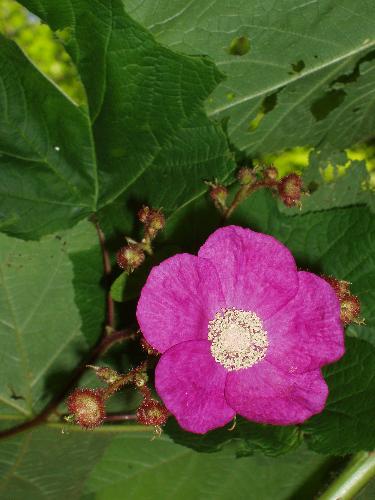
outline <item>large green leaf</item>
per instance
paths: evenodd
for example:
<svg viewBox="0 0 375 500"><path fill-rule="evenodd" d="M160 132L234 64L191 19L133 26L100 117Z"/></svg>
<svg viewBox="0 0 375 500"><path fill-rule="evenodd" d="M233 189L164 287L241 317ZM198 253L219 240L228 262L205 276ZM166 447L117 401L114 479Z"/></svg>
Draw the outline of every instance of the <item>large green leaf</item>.
<svg viewBox="0 0 375 500"><path fill-rule="evenodd" d="M56 428L50 428L43 426L7 439L0 442L0 495L2 499L17 500L27 499L32 500L63 500L67 498L78 500L81 496L85 481L92 469L101 457L106 447L113 437L113 433L72 432L65 426L61 425Z"/></svg>
<svg viewBox="0 0 375 500"><path fill-rule="evenodd" d="M302 450L277 459L264 457L260 455L233 460L233 451L228 448L220 452L212 454L200 453L175 444L165 437L151 442L148 435L123 435L117 437L107 450L103 458L93 471L86 485L86 494L95 494L94 498L98 500L111 500L119 498L148 500L169 498L180 499L187 498L191 499L224 500L232 498L256 500L299 498L312 498L326 472L327 461L311 452Z"/></svg>
<svg viewBox="0 0 375 500"><path fill-rule="evenodd" d="M163 206L167 214L205 193L204 179L227 174L233 168L224 134L221 129L208 120L203 110L203 102L223 77L208 59L178 55L156 43L152 36L126 15L120 0L83 0L79 2L44 0L25 0L21 3L31 9L55 30L63 30L70 35L67 47L75 63L86 90L89 110L78 108L38 71L13 43L1 37L0 65L1 71L0 84L0 161L3 169L1 217L3 229L13 234L30 238L66 227L94 212L99 212L107 227L130 231L136 210L142 203Z"/></svg>
<svg viewBox="0 0 375 500"><path fill-rule="evenodd" d="M66 249L65 241L55 238L50 238L40 242L27 242L0 234L0 273L1 285L0 289L1 319L0 332L3 358L0 368L1 375L0 410L1 414L16 413L29 417L41 410L60 387L66 374L70 372L78 362L82 354L87 348L87 344L81 332L81 319L74 300L73 275L73 268Z"/></svg>
<svg viewBox="0 0 375 500"><path fill-rule="evenodd" d="M127 11L151 30L159 41L174 49L187 53L208 54L227 77L214 93L207 106L208 113L215 118L229 118L229 135L236 146L253 154L265 153L300 145L317 145L323 140L337 147L345 147L374 133L375 89L374 65L365 61L373 57L375 45L374 35L375 5L367 0L325 0L307 3L303 0L286 0L276 5L273 0L256 1L242 0L233 1L215 0L205 5L197 0L154 1L150 0L125 0ZM245 40L249 40L249 50L240 50L246 48Z"/></svg>
<svg viewBox="0 0 375 500"><path fill-rule="evenodd" d="M373 431L375 407L375 349L366 342L349 338L346 342L347 354L337 363L324 369L324 374L328 384L330 392L325 410L320 414L315 416L303 425L303 430L307 433L309 446L316 451L328 454L345 454L363 450L372 451L375 447L375 435Z"/></svg>

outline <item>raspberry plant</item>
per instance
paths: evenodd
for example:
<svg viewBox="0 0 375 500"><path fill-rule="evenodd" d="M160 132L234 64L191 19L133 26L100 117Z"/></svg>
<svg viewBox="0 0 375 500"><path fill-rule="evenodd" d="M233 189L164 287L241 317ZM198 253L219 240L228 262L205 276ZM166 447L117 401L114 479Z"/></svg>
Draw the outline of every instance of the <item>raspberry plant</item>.
<svg viewBox="0 0 375 500"><path fill-rule="evenodd" d="M371 498L373 494L374 457L375 367L375 201L373 171L375 101L373 97L375 74L374 4L365 0L322 0L306 3L301 0L225 2L126 0L23 0L18 3L0 0L0 290L2 361L0 368L0 491L3 499L98 498L234 498L274 499L295 498ZM324 276L339 296L346 338L346 355L323 371L330 392L324 411L298 426L261 425L239 418L232 424L200 436L182 430L156 395L153 383L158 354L143 338L136 322L135 306L152 267L175 253L194 253L214 230L230 223L274 236L291 250L300 268ZM37 53L28 46L36 29L47 32L55 67L43 65L43 50ZM307 169L281 168L280 157L299 147L309 156ZM8 24L14 7L34 26L26 34ZM69 65L64 82L59 71L61 62ZM357 151L367 152L355 160Z"/></svg>

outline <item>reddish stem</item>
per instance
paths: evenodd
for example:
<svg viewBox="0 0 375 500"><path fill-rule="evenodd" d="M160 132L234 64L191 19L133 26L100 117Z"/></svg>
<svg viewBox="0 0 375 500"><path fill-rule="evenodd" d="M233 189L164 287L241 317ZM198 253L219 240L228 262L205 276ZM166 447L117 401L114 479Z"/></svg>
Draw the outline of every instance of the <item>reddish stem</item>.
<svg viewBox="0 0 375 500"><path fill-rule="evenodd" d="M111 274L111 263L109 255L107 248L106 250L105 238L104 234L99 225L98 221L94 218L94 224L96 228L101 248L102 254L104 275L107 279ZM113 329L115 328L115 323L114 302L109 291L107 293L107 326Z"/></svg>
<svg viewBox="0 0 375 500"><path fill-rule="evenodd" d="M138 417L134 414L109 414L105 417L105 421L108 422L114 422L131 421L135 421L137 418Z"/></svg>

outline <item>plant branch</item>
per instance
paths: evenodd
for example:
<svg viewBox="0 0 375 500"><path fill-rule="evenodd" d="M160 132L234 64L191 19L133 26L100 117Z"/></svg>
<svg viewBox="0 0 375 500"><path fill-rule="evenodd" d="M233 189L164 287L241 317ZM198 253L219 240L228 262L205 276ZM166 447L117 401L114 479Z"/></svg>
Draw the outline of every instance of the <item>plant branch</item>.
<svg viewBox="0 0 375 500"><path fill-rule="evenodd" d="M27 430L34 427L45 423L50 415L55 412L56 409L69 393L79 380L86 369L86 366L93 363L114 344L118 342L135 338L137 334L129 330L121 330L123 331L114 332L110 334L104 335L97 345L88 355L76 368L72 373L71 376L61 390L44 409L41 413L32 419L7 430L0 432L0 439L6 438Z"/></svg>
<svg viewBox="0 0 375 500"><path fill-rule="evenodd" d="M319 500L351 500L371 479L375 477L375 452L360 452L355 454L343 471L333 482L323 494L319 498Z"/></svg>
<svg viewBox="0 0 375 500"><path fill-rule="evenodd" d="M255 191L259 189L264 187L273 188L276 186L276 182L269 180L264 181L260 180L256 182L251 184L241 186L239 190L236 194L231 204L225 212L224 215L224 220L227 220L233 213L236 208L247 198Z"/></svg>
<svg viewBox="0 0 375 500"><path fill-rule="evenodd" d="M105 422L114 422L131 421L135 421L137 418L138 417L134 414L107 414L105 418Z"/></svg>
<svg viewBox="0 0 375 500"><path fill-rule="evenodd" d="M102 253L103 265L104 275L107 279L111 274L111 263L108 251L106 247L104 234L100 227L98 222L96 218L94 218L93 221L97 232ZM115 330L115 325L114 302L108 289L107 292L107 326Z"/></svg>

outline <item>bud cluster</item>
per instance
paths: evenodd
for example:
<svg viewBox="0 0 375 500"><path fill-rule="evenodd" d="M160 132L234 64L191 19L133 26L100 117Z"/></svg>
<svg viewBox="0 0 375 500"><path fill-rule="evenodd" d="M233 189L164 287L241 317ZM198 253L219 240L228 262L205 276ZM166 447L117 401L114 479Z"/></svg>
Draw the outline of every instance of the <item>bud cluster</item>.
<svg viewBox="0 0 375 500"><path fill-rule="evenodd" d="M165 219L164 215L160 210L156 210L151 208L147 206L143 206L138 213L138 218L141 223L144 224L145 238L152 240L156 237L157 233L164 228L165 224Z"/></svg>
<svg viewBox="0 0 375 500"><path fill-rule="evenodd" d="M278 194L283 203L288 207L301 206L301 198L303 193L301 176L295 173L289 174L278 180L278 170L272 165L265 166L259 165L253 168L244 166L239 169L236 175L239 187L228 207L228 189L224 186L218 183L206 182L211 188L209 194L219 212L223 214L226 219L230 216L238 205L258 189L263 188L267 188Z"/></svg>
<svg viewBox="0 0 375 500"><path fill-rule="evenodd" d="M147 206L143 206L138 213L138 218L144 227L144 236L141 242L138 242L128 238L128 244L123 247L117 252L116 259L117 263L125 272L130 273L142 265L145 259L145 253L152 254L152 250L151 241L155 238L159 231L163 229L165 225L165 218L161 210L153 209Z"/></svg>
<svg viewBox="0 0 375 500"><path fill-rule="evenodd" d="M347 325L353 322L356 323L364 323L359 318L361 308L360 307L360 303L358 297L350 293L350 283L346 281L337 279L333 277L329 276L323 276L324 279L331 285L335 292L338 298L340 303L341 309L340 317L343 324Z"/></svg>

